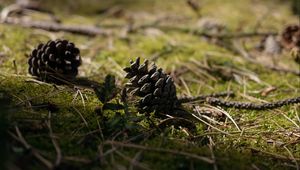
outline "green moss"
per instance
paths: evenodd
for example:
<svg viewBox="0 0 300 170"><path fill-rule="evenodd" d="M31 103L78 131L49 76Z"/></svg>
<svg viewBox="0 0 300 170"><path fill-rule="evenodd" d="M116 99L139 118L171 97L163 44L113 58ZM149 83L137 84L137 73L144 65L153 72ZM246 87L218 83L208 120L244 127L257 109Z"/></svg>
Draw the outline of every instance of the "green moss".
<svg viewBox="0 0 300 170"><path fill-rule="evenodd" d="M129 102L128 115L122 110L107 110L99 113L94 111L96 107L103 107L92 90L88 89L76 89L65 86L57 86L50 84L40 84L32 81L27 72L27 56L36 45L51 38L65 38L75 43L81 50L83 64L80 70L80 75L101 82L108 73L116 75L117 84L120 88L125 82L121 68L129 64L129 60L138 57L151 60L158 54L156 64L168 73L185 65L191 70L179 77L183 80L176 81L179 96L206 94L230 90L236 92L236 97L230 100L257 102L261 100L272 101L298 96L300 80L297 75L274 72L258 65L251 63L229 50L219 46L191 33L184 33L172 30L163 29L157 34L146 33L143 29L128 33L126 37L119 36L130 19L130 14L134 14L136 25L153 23L154 19L168 17L161 24L195 29L198 18L185 1L179 0L163 2L159 0L149 1L116 1L100 3L81 1L76 2L66 1L63 6L60 1L47 1L42 5L53 9L63 24L95 25L111 29L114 35L108 36L87 37L68 33L49 33L38 30L0 24L0 52L4 54L0 59L0 91L6 91L11 97L18 110L9 115L9 132L14 133L17 125L27 142L41 153L48 161L55 162L56 152L49 134L49 129L45 123L49 115L49 108L36 106L51 104L56 106L58 110L51 112L51 120L52 130L64 157L61 168L69 167L83 169L114 169L132 166L132 158L152 169L213 169L213 165L182 155L156 151L109 145L104 142L114 140L133 143L144 147L174 150L211 158L212 151L216 159L216 166L221 169L290 169L295 164L290 157L290 152L299 161L300 153L297 134L299 123L299 106L285 106L277 110L257 111L226 109L243 131L239 132L232 122L227 120L213 126L231 135L225 135L200 123L196 123L198 138L193 138L184 131L170 127L160 132L149 120L137 121L144 116L138 114L133 104ZM228 34L240 31L274 31L281 30L285 24L297 22L297 18L291 14L289 3L279 3L273 1L233 0L204 0L200 2L202 16L221 20L227 27ZM207 63L233 69L244 70L258 77L262 82L256 82L245 76L240 76L242 81L237 81L234 77L230 79L221 79L219 73L205 73L192 62ZM22 164L28 169L44 169L43 165L29 154L21 144L10 138L12 150L11 154L15 164L26 158L33 158ZM117 5L125 10L125 17L104 16L96 13L113 5ZM300 69L290 58L287 51L278 57L279 63L295 70ZM259 42L261 38L245 39L245 47L250 50ZM270 86L278 88L266 96L261 96L261 91ZM120 103L120 96L118 96L110 102ZM34 13L35 20L45 17ZM213 151L208 145L213 142ZM152 119L154 123L159 123L158 119ZM92 161L84 164L82 160ZM66 159L71 157L78 161ZM82 93L84 101L78 93ZM190 108L189 104L184 107Z"/></svg>

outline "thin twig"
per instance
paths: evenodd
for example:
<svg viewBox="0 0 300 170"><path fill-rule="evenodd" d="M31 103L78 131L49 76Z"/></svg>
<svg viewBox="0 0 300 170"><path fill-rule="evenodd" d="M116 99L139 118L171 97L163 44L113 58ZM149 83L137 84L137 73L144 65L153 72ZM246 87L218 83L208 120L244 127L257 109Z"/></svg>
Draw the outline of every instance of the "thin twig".
<svg viewBox="0 0 300 170"><path fill-rule="evenodd" d="M216 110L220 112L229 118L233 123L238 130L241 131L240 127L239 126L229 113L223 110L213 106L209 106L207 107L211 107L211 108Z"/></svg>
<svg viewBox="0 0 300 170"><path fill-rule="evenodd" d="M213 160L216 162L213 164L214 170L218 170L218 168L215 155L214 152L214 143L211 137L209 137L209 141L210 141L209 145L208 145L211 152L212 161Z"/></svg>
<svg viewBox="0 0 300 170"><path fill-rule="evenodd" d="M58 143L57 140L56 140L52 130L51 123L51 113L49 110L48 119L46 122L46 124L49 130L49 135L53 144L54 147L57 155L56 156L55 167L57 167L61 164L62 158L62 153Z"/></svg>
<svg viewBox="0 0 300 170"><path fill-rule="evenodd" d="M199 160L200 160L207 163L212 164L215 162L209 158L201 156L199 156L195 154L193 154L186 152L175 150L160 148L147 147L145 146L133 144L128 143L124 143L115 141L107 141L103 143L107 145L107 144L120 146L130 148L140 149L150 151L160 152L172 154L176 155L180 155L192 158Z"/></svg>
<svg viewBox="0 0 300 170"><path fill-rule="evenodd" d="M273 153L261 150L256 148L251 147L248 149L254 150L252 151L260 152L264 154L270 155L278 159L289 160L291 160L289 157ZM293 160L300 161L300 158L293 158L295 159Z"/></svg>
<svg viewBox="0 0 300 170"><path fill-rule="evenodd" d="M117 150L116 149L115 153L124 159L132 164L136 167L140 169L150 170L148 167L143 164L136 161L132 161L134 160L130 158L123 154Z"/></svg>
<svg viewBox="0 0 300 170"><path fill-rule="evenodd" d="M138 151L140 152L137 152L131 161L130 164L129 170L133 170L136 163L141 157L143 153L143 151Z"/></svg>
<svg viewBox="0 0 300 170"><path fill-rule="evenodd" d="M79 114L84 123L86 127L88 127L88 123L85 118L84 118L82 114L76 107L72 106L72 107L75 111L76 112Z"/></svg>
<svg viewBox="0 0 300 170"><path fill-rule="evenodd" d="M248 53L244 47L236 42L234 42L233 45L234 51L241 55L243 58L252 63L255 64L263 66L265 68L275 71L283 73L290 73L295 75L300 76L300 70L293 70L276 66L267 64L265 63L260 62L254 59L254 57Z"/></svg>
<svg viewBox="0 0 300 170"><path fill-rule="evenodd" d="M53 32L57 32L61 31L66 32L83 35L92 36L101 35L106 36L110 35L110 32L108 30L104 30L99 28L90 26L74 25L72 26L68 25L64 25L57 23L41 21L31 21L25 20L27 21L17 18L9 17L2 21L2 22L6 24L12 25L16 25L21 26L27 28L32 28L41 29Z"/></svg>
<svg viewBox="0 0 300 170"><path fill-rule="evenodd" d="M107 36L110 35L110 32L96 27L90 26L84 26L80 25L72 26L63 25L58 23L41 21L36 21L21 19L23 18L10 17L11 13L18 11L22 11L23 10L22 6L20 6L17 4L13 4L9 6L8 6L2 10L1 15L0 21L1 23L13 25L17 25L28 28L33 28L42 29L44 30L56 32L61 31L90 36L101 35Z"/></svg>
<svg viewBox="0 0 300 170"><path fill-rule="evenodd" d="M287 151L288 152L290 156L293 160L295 163L297 170L299 170L300 169L299 165L292 152L285 146L283 146Z"/></svg>
<svg viewBox="0 0 300 170"><path fill-rule="evenodd" d="M231 136L231 134L222 130L217 128L218 127L215 127L207 122L203 120L196 115L192 113L191 115L195 118L201 122L214 129L222 133L223 134L230 136Z"/></svg>
<svg viewBox="0 0 300 170"><path fill-rule="evenodd" d="M22 135L18 127L19 126L15 126L15 131L16 129L17 136L14 134L10 132L9 133L10 136L23 145L26 149L31 151L32 155L43 164L48 168L46 169L53 169L54 165L48 160L43 157L37 150L27 143L23 136Z"/></svg>
<svg viewBox="0 0 300 170"><path fill-rule="evenodd" d="M258 31L252 32L247 32L229 33L208 33L205 31L193 28L179 27L168 25L158 25L157 22L153 22L152 24L148 24L142 25L136 28L137 29L143 29L151 27L153 28L157 28L164 31L175 31L185 33L193 34L197 36L208 37L208 38L227 39L236 39L254 37L261 37L269 35L278 35L278 32L256 32Z"/></svg>
<svg viewBox="0 0 300 170"><path fill-rule="evenodd" d="M267 103L258 104L252 103L241 102L231 101L227 101L216 98L207 98L206 101L208 104L216 106L219 106L232 108L243 109L258 110L262 110L273 109L278 108L283 106L292 104L296 104L300 103L300 95L299 97L291 98L283 100Z"/></svg>
<svg viewBox="0 0 300 170"><path fill-rule="evenodd" d="M193 0L186 0L187 5L193 10L198 17L201 17L201 12L200 9L201 11L201 7L198 2L197 4L197 1Z"/></svg>
<svg viewBox="0 0 300 170"><path fill-rule="evenodd" d="M63 159L63 161L69 161L81 163L85 164L89 164L93 161L92 160L85 158L78 157L72 156L64 156Z"/></svg>

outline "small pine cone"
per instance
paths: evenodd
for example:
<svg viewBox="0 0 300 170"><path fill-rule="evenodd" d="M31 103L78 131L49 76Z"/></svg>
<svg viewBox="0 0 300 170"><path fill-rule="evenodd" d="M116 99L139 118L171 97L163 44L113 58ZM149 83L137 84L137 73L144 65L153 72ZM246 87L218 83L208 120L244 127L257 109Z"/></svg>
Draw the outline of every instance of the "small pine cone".
<svg viewBox="0 0 300 170"><path fill-rule="evenodd" d="M71 80L75 78L78 73L78 68L81 64L80 49L76 48L74 44L66 40L57 40L53 41L49 40L46 44L39 44L36 49L33 50L28 61L29 67L29 73L34 76L41 80L46 82L61 83L66 80Z"/></svg>
<svg viewBox="0 0 300 170"><path fill-rule="evenodd" d="M144 63L140 64L140 58L137 58L135 62L131 61L131 66L124 68L124 71L127 72L126 78L130 79L127 85L129 93L132 95L140 97L138 104L139 111L143 113L150 113L154 111L168 114L176 107L177 103L176 88L172 78L171 79L170 75L165 74L161 68L157 69L156 65L154 64L148 68L148 60L145 60Z"/></svg>
<svg viewBox="0 0 300 170"><path fill-rule="evenodd" d="M281 42L282 46L289 50L296 47L299 48L300 48L300 25L288 25L284 30L281 35Z"/></svg>

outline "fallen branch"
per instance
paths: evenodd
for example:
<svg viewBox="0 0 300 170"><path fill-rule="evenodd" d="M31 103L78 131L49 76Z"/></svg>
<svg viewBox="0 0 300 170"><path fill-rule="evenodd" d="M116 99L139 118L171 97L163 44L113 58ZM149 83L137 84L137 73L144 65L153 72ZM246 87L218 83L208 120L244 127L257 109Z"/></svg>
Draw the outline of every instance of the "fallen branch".
<svg viewBox="0 0 300 170"><path fill-rule="evenodd" d="M300 97L294 97L296 98L291 98L283 100L267 103L258 104L252 103L241 102L231 101L227 101L216 98L206 98L206 102L211 105L216 106L226 107L231 108L241 109L260 110L274 109L277 108L287 105L294 104L299 104L300 102Z"/></svg>
<svg viewBox="0 0 300 170"><path fill-rule="evenodd" d="M274 35L274 36L278 35L278 32L256 32L258 31L252 32L248 32L228 33L209 33L200 29L190 28L184 27L180 27L165 25L159 25L158 22L154 22L153 24L147 24L138 26L132 29L135 31L139 29L152 28L156 28L165 31L175 31L184 33L188 33L193 34L197 36L201 36L209 38L226 39L236 39L254 37L261 37L270 35Z"/></svg>
<svg viewBox="0 0 300 170"><path fill-rule="evenodd" d="M96 27L88 26L78 26L80 25L74 26L76 25L72 26L64 25L56 23L39 21L32 21L20 19L18 18L9 17L2 21L2 22L6 24L15 25L21 26L27 28L31 28L42 29L48 31L55 32L62 31L71 33L84 35L91 36L101 35L106 36L110 35L111 33L110 31L101 29Z"/></svg>
<svg viewBox="0 0 300 170"><path fill-rule="evenodd" d="M11 17L10 15L15 12L21 11L25 10L23 9L25 8L17 4L13 4L4 8L1 12L0 19L0 23L21 26L27 28L31 28L42 29L48 31L56 32L61 31L90 36L103 35L107 36L111 33L107 30L104 30L96 27L90 26L72 25L74 26L67 25L63 25L56 22L35 21L21 18Z"/></svg>
<svg viewBox="0 0 300 170"><path fill-rule="evenodd" d="M20 10L20 6L14 4L3 9L1 13L1 17L2 23L14 25L18 25L29 28L34 28L57 32L61 31L90 36L100 35L104 35L106 36L111 34L111 31L101 29L96 27L88 26L68 26L56 23L47 22L39 21L32 21L24 20L17 18L9 17L10 13ZM175 31L185 33L190 33L198 36L209 37L207 38L227 39L242 38L262 36L275 35L279 34L276 32L252 32L230 33L217 33L213 34L205 32L205 31L193 28L179 27L172 26L166 25L160 25L161 19L149 24L139 25L133 28L132 28L131 32L152 27L165 31ZM124 27L117 25L113 25L114 28L119 27Z"/></svg>

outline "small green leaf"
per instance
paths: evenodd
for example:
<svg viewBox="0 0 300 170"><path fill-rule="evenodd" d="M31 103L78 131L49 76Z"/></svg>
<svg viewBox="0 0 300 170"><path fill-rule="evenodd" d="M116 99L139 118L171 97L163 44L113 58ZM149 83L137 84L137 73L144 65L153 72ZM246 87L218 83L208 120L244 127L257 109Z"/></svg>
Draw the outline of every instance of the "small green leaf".
<svg viewBox="0 0 300 170"><path fill-rule="evenodd" d="M102 83L98 86L93 86L93 88L98 98L102 103L106 103L113 99L116 95L118 91L118 90L115 84L115 77L111 75L107 75L105 79L104 83Z"/></svg>

